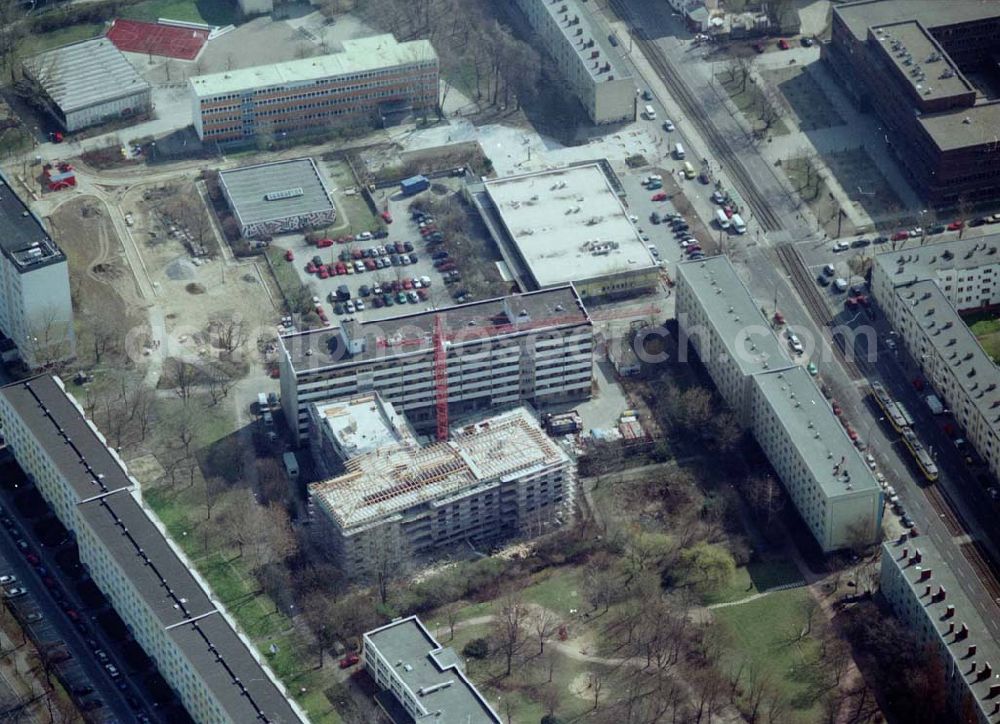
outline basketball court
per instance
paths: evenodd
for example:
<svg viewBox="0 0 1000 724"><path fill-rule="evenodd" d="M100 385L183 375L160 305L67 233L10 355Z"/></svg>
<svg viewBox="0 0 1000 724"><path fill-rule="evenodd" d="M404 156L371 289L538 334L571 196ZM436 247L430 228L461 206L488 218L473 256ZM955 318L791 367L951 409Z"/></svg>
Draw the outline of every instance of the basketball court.
<svg viewBox="0 0 1000 724"><path fill-rule="evenodd" d="M106 35L120 51L142 53L186 60L192 60L196 58L209 37L208 30L122 19L116 19Z"/></svg>

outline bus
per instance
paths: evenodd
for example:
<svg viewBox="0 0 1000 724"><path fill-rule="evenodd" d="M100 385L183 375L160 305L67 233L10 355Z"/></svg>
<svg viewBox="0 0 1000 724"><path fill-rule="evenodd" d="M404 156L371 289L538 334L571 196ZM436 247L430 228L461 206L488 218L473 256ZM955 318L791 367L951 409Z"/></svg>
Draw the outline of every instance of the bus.
<svg viewBox="0 0 1000 724"><path fill-rule="evenodd" d="M686 179L694 179L696 175L695 169L689 161L685 161L683 165L683 174Z"/></svg>

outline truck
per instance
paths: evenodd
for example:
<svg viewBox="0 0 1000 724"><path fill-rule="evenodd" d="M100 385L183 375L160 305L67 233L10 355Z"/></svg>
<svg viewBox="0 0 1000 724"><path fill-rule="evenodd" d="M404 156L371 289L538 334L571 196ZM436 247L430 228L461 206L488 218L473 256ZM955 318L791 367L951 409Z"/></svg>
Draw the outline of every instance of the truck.
<svg viewBox="0 0 1000 724"><path fill-rule="evenodd" d="M410 196L430 188L430 182L424 175L418 175L402 180L400 184L401 190L404 196Z"/></svg>
<svg viewBox="0 0 1000 724"><path fill-rule="evenodd" d="M932 394L925 397L925 401L928 407L934 415L939 415L944 414L945 408L940 399L935 395Z"/></svg>

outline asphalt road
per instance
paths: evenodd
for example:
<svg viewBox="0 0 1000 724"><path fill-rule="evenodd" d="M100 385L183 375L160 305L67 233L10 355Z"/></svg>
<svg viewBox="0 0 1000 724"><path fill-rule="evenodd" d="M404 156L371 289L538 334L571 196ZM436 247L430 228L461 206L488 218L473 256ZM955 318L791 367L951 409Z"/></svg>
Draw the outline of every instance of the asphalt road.
<svg viewBox="0 0 1000 724"><path fill-rule="evenodd" d="M46 622L54 628L86 676L87 681L78 685L89 685L96 691L85 699L98 698L104 702L104 707L89 714L96 721L136 721L136 715L124 697L131 696L143 703L147 716L153 718L154 704L129 675L131 668L117 652L120 644L111 641L76 591L76 582L59 567L54 558L57 549L43 546L34 534L32 521L25 520L14 507L11 493L5 490L0 495L6 515L14 520L16 530L0 532L0 553L18 579L18 584L27 587L37 608L43 615ZM91 648L87 643L88 638L94 640L123 675L128 687L122 692L95 657ZM56 587L51 590L44 585L39 569L30 565L14 542L18 537L28 542L30 552L39 557L46 575L56 579ZM62 596L85 622L86 632L81 632L56 601L56 596Z"/></svg>
<svg viewBox="0 0 1000 724"><path fill-rule="evenodd" d="M726 108L717 101L709 82L711 71L703 57L705 50L693 48L683 24L659 5L638 0L610 0L637 33L653 42L663 59L703 103L692 110L724 136L730 138L744 172L751 174L760 196L782 220L783 231L760 233L754 219L749 219L749 232L734 255L754 296L771 314L776 306L790 324L816 343L809 357L820 367L823 380L829 386L856 428L867 439L883 470L923 535L932 538L995 637L1000 639L997 606L958 547L967 537L953 537L919 485L909 463L907 453L901 453L895 435L890 439L872 408L864 401L865 385L860 388L847 373L830 346L828 329L809 316L772 248L772 244L783 241L801 242L832 251L832 241L823 242L797 214L798 203L791 197ZM668 94L662 78L644 77L626 49L621 60L632 67L639 87L650 87L656 96L654 107L677 124L679 134L688 149L704 149L707 156L711 146ZM918 417L921 438L937 448L942 484L953 497L977 494L967 483L959 484L951 480L956 467L952 450L926 439L929 432L941 433L935 424ZM919 414L912 389L904 395L909 377L902 374L896 359L891 355L880 355L872 372L888 379L914 415ZM974 518L964 517L974 537L982 538L995 530L995 513L973 500L971 507L979 514ZM709 220L712 209L710 204L694 204L701 218ZM732 189L725 166L716 173Z"/></svg>

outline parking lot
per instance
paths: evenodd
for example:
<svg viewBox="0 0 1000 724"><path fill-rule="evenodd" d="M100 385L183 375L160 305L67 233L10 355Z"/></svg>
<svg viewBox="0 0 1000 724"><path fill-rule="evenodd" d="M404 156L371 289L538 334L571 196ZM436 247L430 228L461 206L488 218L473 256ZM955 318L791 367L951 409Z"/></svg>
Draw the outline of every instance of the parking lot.
<svg viewBox="0 0 1000 724"><path fill-rule="evenodd" d="M274 245L292 252L292 259L283 263L292 264L304 284L312 287L327 318L334 325L340 317L352 316L361 321L370 321L444 307L472 299L464 290L454 261L435 239L443 239L431 220L421 229L418 220L412 217L408 207L415 197L404 197L395 193L388 202L386 236L379 239L362 232L356 239L341 238L320 242L320 246L310 245L302 234L287 235L276 239ZM337 291L345 286L351 297L346 301ZM317 270L320 265L326 267L326 278ZM375 293L376 287L382 291L381 295Z"/></svg>

